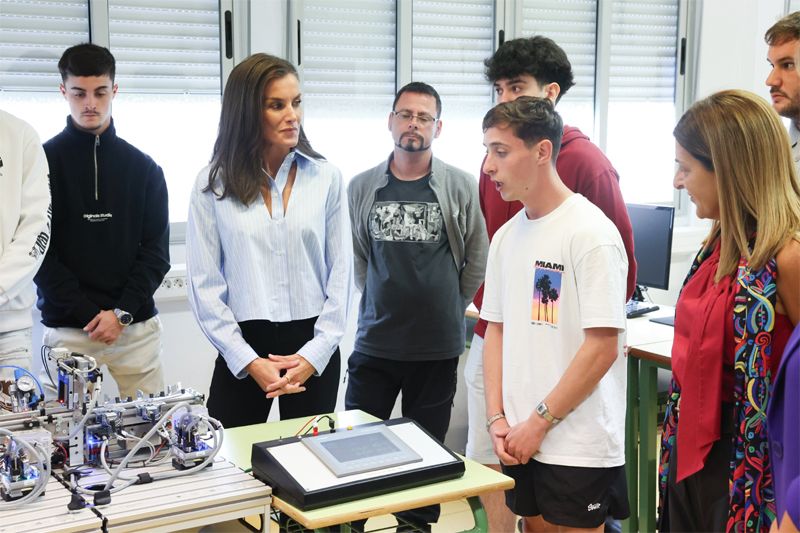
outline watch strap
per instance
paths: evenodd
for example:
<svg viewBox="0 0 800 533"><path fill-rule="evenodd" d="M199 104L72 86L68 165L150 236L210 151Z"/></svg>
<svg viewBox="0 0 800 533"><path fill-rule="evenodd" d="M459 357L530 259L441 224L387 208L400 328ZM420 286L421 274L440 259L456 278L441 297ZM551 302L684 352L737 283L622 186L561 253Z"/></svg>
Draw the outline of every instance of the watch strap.
<svg viewBox="0 0 800 533"><path fill-rule="evenodd" d="M498 420L507 418L503 412L500 412L488 418L486 422L486 427L487 431L489 431L491 427L492 424Z"/></svg>
<svg viewBox="0 0 800 533"><path fill-rule="evenodd" d="M547 406L543 400L536 408L536 412L543 418L551 424L555 425L562 421L562 419L556 417L551 414Z"/></svg>
<svg viewBox="0 0 800 533"><path fill-rule="evenodd" d="M118 320L119 324L124 327L130 325L133 321L133 315L128 312L118 308L115 308L113 311Z"/></svg>

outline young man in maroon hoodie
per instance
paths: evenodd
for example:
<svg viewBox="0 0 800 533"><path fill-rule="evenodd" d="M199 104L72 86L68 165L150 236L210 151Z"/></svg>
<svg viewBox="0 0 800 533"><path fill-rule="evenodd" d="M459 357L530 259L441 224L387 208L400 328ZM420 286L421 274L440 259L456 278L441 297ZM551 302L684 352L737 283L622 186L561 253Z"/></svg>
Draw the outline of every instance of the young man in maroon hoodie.
<svg viewBox="0 0 800 533"><path fill-rule="evenodd" d="M498 103L512 101L521 96L545 97L557 104L562 96L574 85L572 68L565 52L551 39L541 36L508 40L485 62L487 79L494 85ZM619 177L615 169L599 148L577 128L564 125L561 148L556 163L557 173L569 189L584 196L603 211L619 230L628 258L627 297L631 297L635 288L636 266L633 251L633 238L631 225L619 185ZM487 428L487 415L485 407L483 373L483 344L487 323L481 319L476 326L465 370L468 401L469 425L466 456L499 471L499 461L494 452ZM496 231L523 207L519 201L505 202L488 176L481 169L479 187L480 203L486 222L490 241ZM490 531L510 531L514 529L514 517L506 507L502 493L494 493L481 498L488 514ZM483 285L473 300L479 310L483 300Z"/></svg>

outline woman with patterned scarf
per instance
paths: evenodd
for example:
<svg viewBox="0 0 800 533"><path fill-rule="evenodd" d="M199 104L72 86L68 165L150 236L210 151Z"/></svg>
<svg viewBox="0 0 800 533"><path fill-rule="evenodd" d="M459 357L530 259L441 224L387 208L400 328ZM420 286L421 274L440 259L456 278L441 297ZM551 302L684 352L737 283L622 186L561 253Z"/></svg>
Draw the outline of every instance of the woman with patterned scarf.
<svg viewBox="0 0 800 533"><path fill-rule="evenodd" d="M688 274L677 303L672 357L673 375L663 430L660 469L660 531L768 531L776 514L765 413L779 359L794 326L800 319L800 188L787 134L774 110L761 98L747 91L722 91L692 105L675 127L677 171L673 186L687 191L699 218L712 220L712 227Z"/></svg>

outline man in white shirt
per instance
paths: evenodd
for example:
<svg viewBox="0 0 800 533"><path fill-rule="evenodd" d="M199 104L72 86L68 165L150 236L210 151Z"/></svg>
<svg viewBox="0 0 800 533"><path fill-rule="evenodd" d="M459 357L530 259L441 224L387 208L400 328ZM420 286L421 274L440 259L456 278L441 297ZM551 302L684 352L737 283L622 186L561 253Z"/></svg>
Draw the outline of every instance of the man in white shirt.
<svg viewBox="0 0 800 533"><path fill-rule="evenodd" d="M800 113L800 73L797 68L797 59L800 55L800 11L785 16L768 29L765 35L765 41L769 46L767 58L772 68L766 80L766 85L770 86L770 94L773 107L780 116L791 119L789 131L796 168L800 171Z"/></svg>
<svg viewBox="0 0 800 533"><path fill-rule="evenodd" d="M0 110L0 219L0 365L13 365L28 369L30 364L32 316L31 309L36 297L31 281L39 268L47 250L50 239L50 192L48 184L48 164L38 136L34 129L25 122L6 112ZM0 377L10 377L14 375L14 369L1 368Z"/></svg>
<svg viewBox="0 0 800 533"><path fill-rule="evenodd" d="M625 365L621 355L624 342L627 258L617 227L594 205L565 186L554 169L564 125L549 99L525 97L497 106L487 113L483 123L487 157L483 166L505 201L520 200L525 208L496 232L490 248L481 317L489 321L484 348L484 372L488 430L505 473L516 479L515 488L506 494L506 503L513 512L524 517L524 531L545 531L560 527L601 531L607 515L621 520L629 515L624 469Z"/></svg>

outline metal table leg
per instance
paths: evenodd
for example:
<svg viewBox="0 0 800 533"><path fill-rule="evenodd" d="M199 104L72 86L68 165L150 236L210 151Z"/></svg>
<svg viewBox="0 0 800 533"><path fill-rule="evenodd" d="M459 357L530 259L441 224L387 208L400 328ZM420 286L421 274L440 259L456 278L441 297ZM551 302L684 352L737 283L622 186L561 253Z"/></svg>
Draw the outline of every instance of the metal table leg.
<svg viewBox="0 0 800 533"><path fill-rule="evenodd" d="M478 496L474 496L466 499L470 507L473 515L475 526L471 529L461 533L488 533L488 518L484 508Z"/></svg>
<svg viewBox="0 0 800 533"><path fill-rule="evenodd" d="M642 358L640 362L639 383L640 390L639 413L639 435L640 439L639 452L639 510L640 530L650 532L655 531L656 519L655 513L656 499L656 442L657 435L656 428L657 406L657 364Z"/></svg>
<svg viewBox="0 0 800 533"><path fill-rule="evenodd" d="M639 359L628 354L627 369L626 418L625 429L625 462L628 496L631 513L630 517L622 523L623 532L627 533L639 531L638 509L638 457L637 453L639 437L638 417L639 405Z"/></svg>

